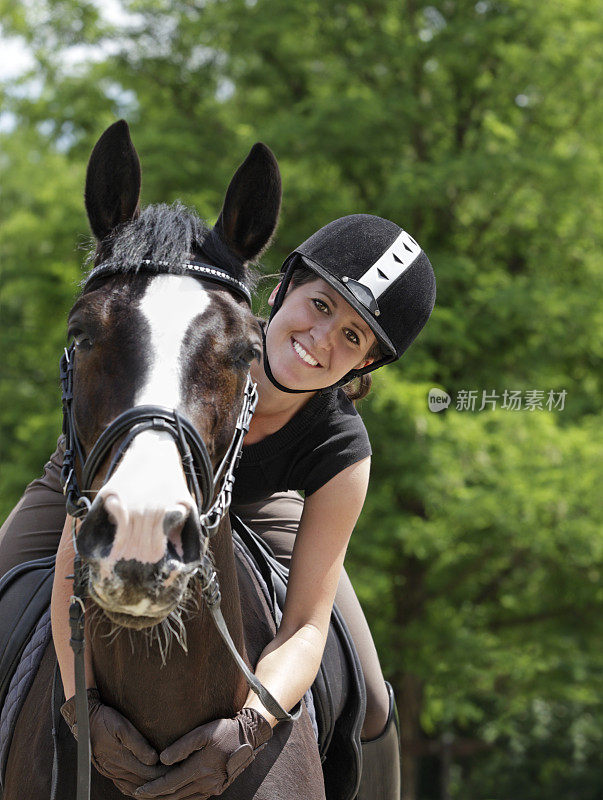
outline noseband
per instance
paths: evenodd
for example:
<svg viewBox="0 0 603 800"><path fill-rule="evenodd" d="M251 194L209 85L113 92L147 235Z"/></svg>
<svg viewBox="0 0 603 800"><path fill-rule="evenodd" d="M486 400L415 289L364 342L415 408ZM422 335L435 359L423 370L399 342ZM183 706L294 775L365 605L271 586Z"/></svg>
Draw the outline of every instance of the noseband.
<svg viewBox="0 0 603 800"><path fill-rule="evenodd" d="M301 715L301 702L292 714L286 712L250 670L236 648L220 609L221 597L217 576L210 559L207 545L231 504L234 474L258 399L257 387L248 373L242 404L231 441L219 466L214 472L207 447L191 422L174 409L150 405L133 407L120 415L102 432L86 458L77 434L73 409L73 386L74 344L65 349L60 361L60 374L62 387L63 429L66 439L66 448L61 476L67 513L76 518L84 518L92 505L85 493L90 491L98 471L115 445L119 443L105 477L105 482L109 479L135 437L146 431L153 430L168 433L173 439L180 454L188 486L199 511L199 524L205 540L201 559L191 565L200 577L202 595L222 638L250 688L256 693L267 710L278 720L294 721ZM87 594L87 579L77 550L76 523L74 518L73 539L75 553L73 582L74 588L69 612L71 631L70 644L75 654L76 716L78 727L78 761L77 800L87 800L90 795L90 741L84 661L85 598ZM144 261L143 268L153 267L153 274L183 274L224 285L252 304L248 288L228 273L211 265L193 261L180 265L177 273L167 263ZM119 266L108 263L99 265L90 274L84 287L84 293L92 282L122 272ZM76 473L76 458L81 466L82 484L80 489Z"/></svg>

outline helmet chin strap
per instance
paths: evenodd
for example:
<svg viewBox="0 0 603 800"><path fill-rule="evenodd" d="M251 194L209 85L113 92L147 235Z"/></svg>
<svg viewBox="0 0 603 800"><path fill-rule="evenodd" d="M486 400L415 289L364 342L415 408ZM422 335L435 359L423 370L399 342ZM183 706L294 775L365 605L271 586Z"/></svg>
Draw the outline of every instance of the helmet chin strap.
<svg viewBox="0 0 603 800"><path fill-rule="evenodd" d="M311 391L318 391L320 390L293 389L286 387L278 382L274 376L271 370L268 357L266 343L266 333L264 325L261 326L263 343L263 367L266 375L271 383L278 389L283 392L292 394L305 393Z"/></svg>
<svg viewBox="0 0 603 800"><path fill-rule="evenodd" d="M286 393L294 394L314 392L326 393L347 383L356 376L356 371L352 370L336 383L329 386L315 389L293 389L286 387L277 381L272 372L269 362L266 343L266 329L268 326L261 325L263 344L263 367L266 375L271 383L279 390Z"/></svg>

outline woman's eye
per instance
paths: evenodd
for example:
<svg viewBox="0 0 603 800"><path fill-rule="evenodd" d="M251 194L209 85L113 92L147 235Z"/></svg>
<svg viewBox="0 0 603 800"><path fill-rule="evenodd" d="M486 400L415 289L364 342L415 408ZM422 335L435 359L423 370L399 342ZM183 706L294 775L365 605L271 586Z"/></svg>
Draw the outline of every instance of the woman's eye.
<svg viewBox="0 0 603 800"><path fill-rule="evenodd" d="M330 311L328 306L325 302L318 298L313 298L312 301L317 309L322 312L326 312Z"/></svg>
<svg viewBox="0 0 603 800"><path fill-rule="evenodd" d="M354 331L350 329L346 329L345 333L346 337L349 341L355 345L359 345L360 344L360 340L358 336Z"/></svg>

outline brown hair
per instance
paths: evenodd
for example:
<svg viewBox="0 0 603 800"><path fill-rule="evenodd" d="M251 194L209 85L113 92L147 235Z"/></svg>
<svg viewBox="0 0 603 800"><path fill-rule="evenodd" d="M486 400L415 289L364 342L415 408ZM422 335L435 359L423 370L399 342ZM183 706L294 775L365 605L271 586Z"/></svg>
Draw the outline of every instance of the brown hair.
<svg viewBox="0 0 603 800"><path fill-rule="evenodd" d="M356 377L342 387L343 390L349 399L353 402L360 400L367 396L372 386L372 375L368 373ZM292 275L290 283L291 287L295 288L318 279L318 275L306 267L299 267ZM364 358L376 361L383 358L383 353L378 342L374 342Z"/></svg>

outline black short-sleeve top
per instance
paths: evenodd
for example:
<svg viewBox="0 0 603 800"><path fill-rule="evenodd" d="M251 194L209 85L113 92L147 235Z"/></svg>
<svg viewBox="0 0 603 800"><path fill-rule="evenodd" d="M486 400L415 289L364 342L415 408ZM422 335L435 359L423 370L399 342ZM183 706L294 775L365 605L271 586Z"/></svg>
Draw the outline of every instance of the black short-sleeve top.
<svg viewBox="0 0 603 800"><path fill-rule="evenodd" d="M317 393L280 429L257 443L243 446L241 459L236 469L233 502L240 504L257 502L276 492L294 489L304 491L306 498L347 467L371 455L371 447L365 426L355 407L342 390L338 389L323 394Z"/></svg>

